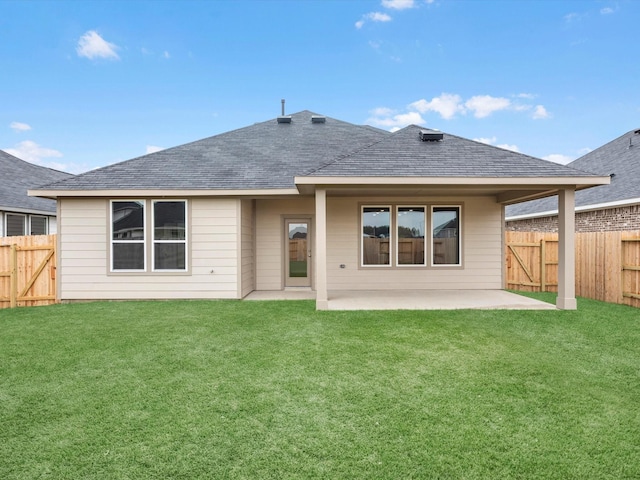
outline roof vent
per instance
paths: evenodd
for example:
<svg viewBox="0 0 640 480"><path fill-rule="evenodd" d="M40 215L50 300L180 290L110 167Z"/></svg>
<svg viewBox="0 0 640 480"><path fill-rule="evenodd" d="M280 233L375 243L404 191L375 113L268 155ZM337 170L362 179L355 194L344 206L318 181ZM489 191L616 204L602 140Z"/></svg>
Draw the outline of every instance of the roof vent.
<svg viewBox="0 0 640 480"><path fill-rule="evenodd" d="M444 137L443 133L439 132L423 130L421 130L420 133L420 139L423 141L434 142L438 141L442 141Z"/></svg>
<svg viewBox="0 0 640 480"><path fill-rule="evenodd" d="M292 119L293 118L289 115L290 116L278 116L277 119L277 123L291 123Z"/></svg>
<svg viewBox="0 0 640 480"><path fill-rule="evenodd" d="M325 123L326 121L326 117L313 115L311 118L311 122L314 123Z"/></svg>

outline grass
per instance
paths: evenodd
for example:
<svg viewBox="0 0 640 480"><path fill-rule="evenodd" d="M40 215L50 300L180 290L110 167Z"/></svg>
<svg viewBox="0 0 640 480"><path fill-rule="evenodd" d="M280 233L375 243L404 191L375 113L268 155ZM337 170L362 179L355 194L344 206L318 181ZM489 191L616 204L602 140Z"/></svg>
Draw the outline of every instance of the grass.
<svg viewBox="0 0 640 480"><path fill-rule="evenodd" d="M640 310L580 299L578 311L481 311L315 312L313 302L140 302L79 304L0 311L0 479L105 479L170 478L174 479L427 478L481 479L490 478L622 479L640 477ZM549 295L536 297L553 302Z"/></svg>

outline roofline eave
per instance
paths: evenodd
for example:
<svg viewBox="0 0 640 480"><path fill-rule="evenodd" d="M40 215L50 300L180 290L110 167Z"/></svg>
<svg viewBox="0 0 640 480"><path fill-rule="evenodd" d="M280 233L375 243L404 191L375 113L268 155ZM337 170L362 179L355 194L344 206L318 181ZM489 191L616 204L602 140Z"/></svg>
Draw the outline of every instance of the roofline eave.
<svg viewBox="0 0 640 480"><path fill-rule="evenodd" d="M28 196L41 197L55 199L62 197L103 197L114 198L118 197L122 198L141 197L210 197L214 196L225 197L249 197L264 196L266 197L300 195L299 189L292 188L237 189L125 189L80 190L28 190Z"/></svg>

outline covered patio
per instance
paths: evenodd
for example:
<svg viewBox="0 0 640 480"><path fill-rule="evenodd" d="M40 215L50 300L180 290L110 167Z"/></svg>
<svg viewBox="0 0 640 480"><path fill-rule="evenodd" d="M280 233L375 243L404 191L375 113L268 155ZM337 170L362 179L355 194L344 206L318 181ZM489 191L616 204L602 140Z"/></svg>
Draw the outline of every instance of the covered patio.
<svg viewBox="0 0 640 480"><path fill-rule="evenodd" d="M503 290L411 290L395 291L349 290L347 291L329 291L328 298L328 310L443 310L466 309L501 309L524 310L554 310L557 306ZM315 291L294 289L278 291L253 291L244 300L293 300L316 299Z"/></svg>

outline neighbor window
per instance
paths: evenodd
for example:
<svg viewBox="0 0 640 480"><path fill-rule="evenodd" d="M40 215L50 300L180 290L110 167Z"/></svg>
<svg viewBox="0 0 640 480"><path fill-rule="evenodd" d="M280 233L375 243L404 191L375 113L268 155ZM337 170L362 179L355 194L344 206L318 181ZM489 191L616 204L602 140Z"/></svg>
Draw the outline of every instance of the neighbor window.
<svg viewBox="0 0 640 480"><path fill-rule="evenodd" d="M426 265L425 244L425 207L403 207L397 207L396 225L397 237L397 265Z"/></svg>
<svg viewBox="0 0 640 480"><path fill-rule="evenodd" d="M30 216L30 235L46 235L48 232L48 221L47 217L41 216Z"/></svg>
<svg viewBox="0 0 640 480"><path fill-rule="evenodd" d="M460 265L460 206L438 206L432 208L432 265Z"/></svg>
<svg viewBox="0 0 640 480"><path fill-rule="evenodd" d="M390 243L391 239L390 216L391 208L387 206L381 207L362 207L362 222L362 266L389 266L391 259Z"/></svg>
<svg viewBox="0 0 640 480"><path fill-rule="evenodd" d="M112 271L144 271L146 267L145 232L145 210L144 201L135 200L131 201L111 201L111 248Z"/></svg>
<svg viewBox="0 0 640 480"><path fill-rule="evenodd" d="M186 201L153 201L153 270L185 270L186 266Z"/></svg>
<svg viewBox="0 0 640 480"><path fill-rule="evenodd" d="M22 236L26 235L26 215L16 214L11 214L7 213L5 217L5 226L6 236Z"/></svg>

